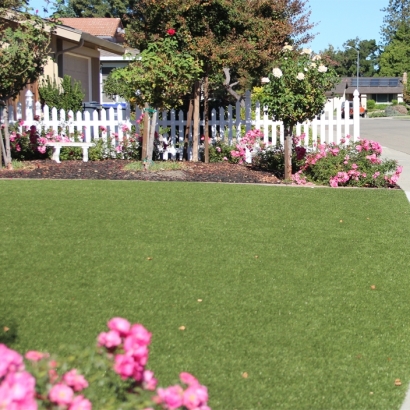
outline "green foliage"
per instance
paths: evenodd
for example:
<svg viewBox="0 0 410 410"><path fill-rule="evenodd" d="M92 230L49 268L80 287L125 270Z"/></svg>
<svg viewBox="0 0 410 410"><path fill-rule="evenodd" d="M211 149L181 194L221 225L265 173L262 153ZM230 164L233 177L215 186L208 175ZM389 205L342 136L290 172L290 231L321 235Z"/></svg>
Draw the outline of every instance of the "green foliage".
<svg viewBox="0 0 410 410"><path fill-rule="evenodd" d="M326 49L321 52L322 56L328 58L334 65L334 69L339 76L355 77L357 74L357 49L359 52L359 76L371 77L377 74L380 55L381 50L374 39L370 40L361 40L358 38L347 40L343 45L343 50L336 50L331 45Z"/></svg>
<svg viewBox="0 0 410 410"><path fill-rule="evenodd" d="M135 98L137 105L143 107L146 103L153 107L160 109L169 109L182 104L182 97L190 92L193 82L199 78L202 73L201 64L188 53L178 51L178 44L173 35L169 35L162 39L148 44L147 48L139 54L137 58L126 67L114 70L110 74L104 92L110 96L118 95L126 99Z"/></svg>
<svg viewBox="0 0 410 410"><path fill-rule="evenodd" d="M53 6L54 12L52 16L56 18L63 17L117 17L122 19L123 23L126 23L129 16L131 15L135 0L124 0L126 1L118 0L57 0Z"/></svg>
<svg viewBox="0 0 410 410"><path fill-rule="evenodd" d="M385 108L385 112L386 116L394 116L407 115L407 108L401 105L397 105L391 106L390 105Z"/></svg>
<svg viewBox="0 0 410 410"><path fill-rule="evenodd" d="M386 112L385 114L384 110L382 111L377 111L369 113L368 112L368 117L371 118L377 118L386 117Z"/></svg>
<svg viewBox="0 0 410 410"><path fill-rule="evenodd" d="M53 81L49 76L41 82L38 90L39 92L41 102L43 105L47 105L51 108L56 107L58 110L63 109L67 112L71 110L75 112L82 110L82 103L85 95L81 87L81 83L78 81L72 80L70 76L65 75L59 85L54 77Z"/></svg>
<svg viewBox="0 0 410 410"><path fill-rule="evenodd" d="M282 120L286 125L291 125L308 120L312 120L315 116L321 112L327 100L325 92L332 89L338 79L337 75L331 67L327 67L322 64L320 55L311 57L310 50L295 50L290 46L285 46L281 57L277 62L278 66L269 75L269 83L265 84L261 96L261 105L266 106L270 116L277 120Z"/></svg>
<svg viewBox="0 0 410 410"><path fill-rule="evenodd" d="M393 40L401 24L409 26L410 22L410 0L389 0L389 5L381 10L386 13L386 14L383 20L383 25L381 28L381 32L385 46L386 45L390 44Z"/></svg>
<svg viewBox="0 0 410 410"><path fill-rule="evenodd" d="M232 157L231 152L234 147L220 140L209 145L209 162L212 163L227 161L231 163L238 163L239 159Z"/></svg>
<svg viewBox="0 0 410 410"><path fill-rule="evenodd" d="M203 62L204 73L210 77L210 86L218 98L224 97L229 86L222 86L225 79L221 68L230 67L231 82L244 90L256 84L263 73L268 71L285 41L291 41L300 44L308 43L312 36L309 32L313 26L309 21L309 13L306 6L306 2L301 0L279 1L217 0L213 1L181 0L167 0L166 7L162 1L154 0L143 0L136 2L132 17L127 28L127 39L131 45L141 50L145 49L149 43L164 37L167 28L174 28L177 33L180 51L185 51Z"/></svg>
<svg viewBox="0 0 410 410"><path fill-rule="evenodd" d="M8 14L9 19L0 19L0 30L1 34L0 41L0 100L5 100L16 96L27 84L36 81L41 74L45 63L47 61L51 36L50 32L53 26L51 21L46 22L38 16L27 13L15 12L10 13L4 3L0 3L0 16L4 16ZM15 6L23 6L24 2L15 1Z"/></svg>
<svg viewBox="0 0 410 410"><path fill-rule="evenodd" d="M323 185L340 186L369 187L390 187L395 185L403 168L398 166L397 161L384 159L380 158L382 151L380 144L376 142L368 140L361 140L357 142L350 142L346 144L343 142L338 145L332 144L321 144L316 150L309 153L306 157L305 161L300 170L295 176L295 180L300 184L301 179L305 179L305 181Z"/></svg>
<svg viewBox="0 0 410 410"><path fill-rule="evenodd" d="M373 110L375 108L376 104L376 102L374 100L370 99L368 100L367 101L367 109L369 110Z"/></svg>
<svg viewBox="0 0 410 410"><path fill-rule="evenodd" d="M406 24L400 24L397 30L394 34L389 44L385 47L380 59L380 76L402 77L404 72L410 72L410 26Z"/></svg>

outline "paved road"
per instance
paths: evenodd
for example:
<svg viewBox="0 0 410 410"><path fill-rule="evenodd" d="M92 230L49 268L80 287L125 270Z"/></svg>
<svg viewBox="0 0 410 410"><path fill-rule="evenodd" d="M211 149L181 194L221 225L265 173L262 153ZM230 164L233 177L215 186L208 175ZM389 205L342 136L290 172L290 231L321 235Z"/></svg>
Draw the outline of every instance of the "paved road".
<svg viewBox="0 0 410 410"><path fill-rule="evenodd" d="M402 120L390 118L377 118L371 119L366 118L361 121L360 127L361 129L361 138L363 138L374 140L380 143L381 145L410 155L410 120Z"/></svg>
<svg viewBox="0 0 410 410"><path fill-rule="evenodd" d="M389 159L396 159L399 164L403 166L403 170L398 183L405 192L410 202L410 120L402 120L390 118L381 118L379 119L365 119L361 120L361 138L371 139L380 143L383 148L383 152L382 156Z"/></svg>

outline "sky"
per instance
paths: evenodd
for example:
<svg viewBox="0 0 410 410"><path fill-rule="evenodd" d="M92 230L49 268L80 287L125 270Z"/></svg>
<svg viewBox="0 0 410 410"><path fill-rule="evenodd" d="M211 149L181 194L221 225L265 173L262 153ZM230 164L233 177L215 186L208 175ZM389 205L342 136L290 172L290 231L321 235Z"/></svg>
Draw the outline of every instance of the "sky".
<svg viewBox="0 0 410 410"><path fill-rule="evenodd" d="M349 39L353 39L357 37L361 40L368 40L375 39L376 43L380 43L380 29L383 22L384 13L380 10L388 6L389 0L308 0L306 5L310 6L311 14L310 21L318 24L311 33L318 33L312 43L307 46L317 53L326 48L330 44L337 49L342 49L342 45ZM45 17L43 10L44 5L46 4L44 0L30 0L30 4L33 9L38 9L40 16Z"/></svg>

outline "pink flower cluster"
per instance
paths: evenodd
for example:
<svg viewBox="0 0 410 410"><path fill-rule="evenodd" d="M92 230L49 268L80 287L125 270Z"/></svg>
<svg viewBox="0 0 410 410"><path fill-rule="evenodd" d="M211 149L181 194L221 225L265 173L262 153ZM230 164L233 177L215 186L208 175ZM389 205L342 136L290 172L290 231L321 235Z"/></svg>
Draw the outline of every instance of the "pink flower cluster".
<svg viewBox="0 0 410 410"><path fill-rule="evenodd" d="M348 184L350 180L356 184L358 183L353 181L360 181L367 186L380 186L380 181L376 183L376 179L380 176L380 172L376 168L371 175L363 171L369 170L369 166L366 163L366 159L372 165L376 166L382 163L380 156L382 152L382 146L377 142L365 139L345 145L346 141L351 136L341 139L341 146L334 143L317 145L317 150L307 155L305 162L298 172L292 176L293 181L299 185L306 184L305 174L320 161L327 158L344 156L340 158L340 162L332 160L330 162L334 164L338 163L337 167L337 171L329 180L330 186L335 187ZM387 175L383 179L390 185L396 185L401 171L401 167L397 167L395 172L392 176ZM362 171L358 164L362 164Z"/></svg>
<svg viewBox="0 0 410 410"><path fill-rule="evenodd" d="M0 408L7 410L37 410L37 404L35 398L35 380L33 376L25 370L22 356L18 353L4 345L0 343Z"/></svg>
<svg viewBox="0 0 410 410"><path fill-rule="evenodd" d="M40 153L44 154L46 151L46 144L50 142L70 142L70 140L68 137L59 135L55 135L51 132L49 132L43 137L38 137L37 140L37 145L38 143L37 149Z"/></svg>
<svg viewBox="0 0 410 410"><path fill-rule="evenodd" d="M260 141L263 140L263 133L259 130L249 130L245 135L236 145L236 149L231 151L231 156L235 158L239 158L239 164L242 164L246 159L246 154L247 150L251 152L254 151L256 146L260 146Z"/></svg>
<svg viewBox="0 0 410 410"><path fill-rule="evenodd" d="M149 390L155 390L157 381L153 376L152 372L145 370L145 366L148 360L148 346L151 340L151 333L146 330L145 327L140 324L131 325L126 319L116 317L110 320L107 325L110 331L101 333L98 337L98 345L103 346L111 352L122 351L114 356L114 371L124 379L131 378Z"/></svg>
<svg viewBox="0 0 410 410"><path fill-rule="evenodd" d="M188 386L185 390L179 385L170 386L166 388L159 388L157 391L157 395L153 400L158 404L162 404L166 410L174 410L183 406L189 410L210 410L207 404L208 396L207 388L201 385L195 377L188 373L182 372L180 375L180 381Z"/></svg>

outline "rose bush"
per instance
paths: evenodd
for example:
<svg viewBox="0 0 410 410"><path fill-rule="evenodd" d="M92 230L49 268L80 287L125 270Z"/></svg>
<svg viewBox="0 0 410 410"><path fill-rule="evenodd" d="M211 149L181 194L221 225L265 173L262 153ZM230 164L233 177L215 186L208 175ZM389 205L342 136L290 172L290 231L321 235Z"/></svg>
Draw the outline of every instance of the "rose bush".
<svg viewBox="0 0 410 410"><path fill-rule="evenodd" d="M98 337L97 350L79 352L78 357L72 356L65 361L56 361L47 353L32 351L25 353L26 365L20 354L0 343L0 409L5 410L35 410L39 409L72 410L91 410L93 406L100 409L129 409L152 410L156 409L173 410L179 409L192 410L210 410L207 404L208 398L207 388L199 383L195 377L185 372L180 373L181 383L164 388L157 388L157 381L152 371L146 368L149 352L148 347L151 341L151 333L140 324L133 324L122 318L113 318L108 323L108 331L100 333ZM87 375L76 368L70 368L73 364L83 366Z"/></svg>
<svg viewBox="0 0 410 410"><path fill-rule="evenodd" d="M333 143L327 144L318 144L313 151L307 153L305 160L299 171L292 176L293 181L299 184L305 184L311 182L324 185L328 184L333 187L344 186L367 187L392 187L396 186L402 169L395 160L381 160L382 149L379 143L365 139L352 142L349 136L338 144Z"/></svg>

